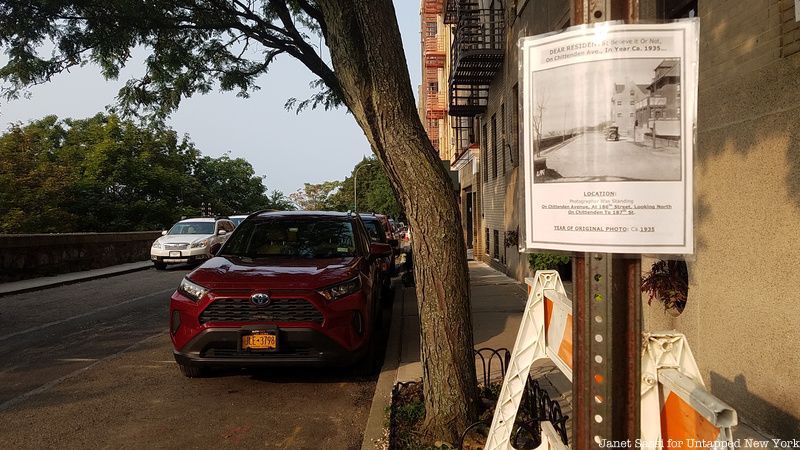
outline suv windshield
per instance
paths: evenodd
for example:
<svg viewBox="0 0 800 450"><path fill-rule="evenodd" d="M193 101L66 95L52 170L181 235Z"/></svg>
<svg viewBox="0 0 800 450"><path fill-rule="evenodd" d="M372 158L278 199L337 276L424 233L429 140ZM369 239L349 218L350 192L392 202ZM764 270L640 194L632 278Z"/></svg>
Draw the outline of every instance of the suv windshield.
<svg viewBox="0 0 800 450"><path fill-rule="evenodd" d="M176 224L169 230L168 235L175 235L200 234L207 235L214 234L214 222L182 222Z"/></svg>
<svg viewBox="0 0 800 450"><path fill-rule="evenodd" d="M227 256L268 257L331 258L336 257L349 257L355 255L355 243L352 225L349 221L339 220L252 220L241 224L225 246L222 254Z"/></svg>

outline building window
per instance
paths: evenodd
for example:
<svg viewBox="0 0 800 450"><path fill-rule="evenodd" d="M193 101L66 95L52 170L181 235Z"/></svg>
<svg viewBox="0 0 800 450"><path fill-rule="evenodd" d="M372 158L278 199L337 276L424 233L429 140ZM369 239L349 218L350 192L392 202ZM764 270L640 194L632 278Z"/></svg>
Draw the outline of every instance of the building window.
<svg viewBox="0 0 800 450"><path fill-rule="evenodd" d="M491 137L490 141L492 148L491 161L492 159L492 177L493 179L497 178L498 174L498 169L497 138L497 124L496 115L493 114L491 118Z"/></svg>
<svg viewBox="0 0 800 450"><path fill-rule="evenodd" d="M490 235L489 228L485 228L485 251L486 255L489 255L490 237Z"/></svg>
<svg viewBox="0 0 800 450"><path fill-rule="evenodd" d="M620 106L622 105L622 101L617 101L617 105Z"/></svg>
<svg viewBox="0 0 800 450"><path fill-rule="evenodd" d="M622 113L617 113L617 117L622 117Z"/></svg>
<svg viewBox="0 0 800 450"><path fill-rule="evenodd" d="M501 127L500 138L501 136L500 148L501 172L501 174L505 174L506 170L505 158L506 136L506 118L505 105L501 103Z"/></svg>
<svg viewBox="0 0 800 450"><path fill-rule="evenodd" d="M634 105L635 103L632 99L630 102L630 105Z"/></svg>
<svg viewBox="0 0 800 450"><path fill-rule="evenodd" d="M483 173L483 181L488 183L488 147L488 143L487 125L484 123L482 126L482 136L481 134L482 147ZM487 233L488 236L488 230Z"/></svg>
<svg viewBox="0 0 800 450"><path fill-rule="evenodd" d="M635 91L634 90L630 90L630 96L634 96L635 95Z"/></svg>
<svg viewBox="0 0 800 450"><path fill-rule="evenodd" d="M425 24L425 28L426 36L431 37L435 37L437 34L437 23L435 22L426 22Z"/></svg>
<svg viewBox="0 0 800 450"><path fill-rule="evenodd" d="M629 115L629 117L634 117L634 113L632 111Z"/></svg>
<svg viewBox="0 0 800 450"><path fill-rule="evenodd" d="M499 251L499 231L497 230L493 230L493 239L492 246L493 250L492 253L492 257L499 260L500 256Z"/></svg>

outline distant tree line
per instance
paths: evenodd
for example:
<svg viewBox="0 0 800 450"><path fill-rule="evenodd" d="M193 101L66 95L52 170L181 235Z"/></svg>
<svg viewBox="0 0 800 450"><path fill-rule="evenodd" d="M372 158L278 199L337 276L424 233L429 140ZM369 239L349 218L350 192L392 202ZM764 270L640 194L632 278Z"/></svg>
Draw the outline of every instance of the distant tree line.
<svg viewBox="0 0 800 450"><path fill-rule="evenodd" d="M289 197L299 209L306 210L341 211L350 211L355 209L354 184L354 174L357 182L358 212L373 212L383 214L398 219L403 219L404 215L401 207L390 185L389 180L375 156L362 159L353 169L350 176L341 181L327 181L320 183L305 183L303 188L289 195Z"/></svg>
<svg viewBox="0 0 800 450"><path fill-rule="evenodd" d="M250 163L240 158L202 156L187 136L179 137L175 131L160 125L141 126L113 115L100 114L87 119L59 119L54 115L26 124L14 124L0 138L0 233L97 232L152 230L168 227L184 216L199 216L203 202L210 205L215 214L244 213L260 209L291 209L294 205L279 191L266 192L262 177L256 176Z"/></svg>

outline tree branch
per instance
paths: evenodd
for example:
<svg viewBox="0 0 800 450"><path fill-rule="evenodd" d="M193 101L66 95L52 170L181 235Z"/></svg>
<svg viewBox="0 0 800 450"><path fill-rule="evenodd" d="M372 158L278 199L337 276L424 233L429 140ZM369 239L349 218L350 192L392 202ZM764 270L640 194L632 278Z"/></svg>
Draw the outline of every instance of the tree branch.
<svg viewBox="0 0 800 450"><path fill-rule="evenodd" d="M277 0L269 0L270 5L274 8L276 13L292 39L294 44L298 49L300 54L294 56L308 67L315 75L319 76L337 97L343 102L347 104L338 78L334 71L326 64L316 52L311 45L306 42L301 34L297 29L295 25L285 1Z"/></svg>

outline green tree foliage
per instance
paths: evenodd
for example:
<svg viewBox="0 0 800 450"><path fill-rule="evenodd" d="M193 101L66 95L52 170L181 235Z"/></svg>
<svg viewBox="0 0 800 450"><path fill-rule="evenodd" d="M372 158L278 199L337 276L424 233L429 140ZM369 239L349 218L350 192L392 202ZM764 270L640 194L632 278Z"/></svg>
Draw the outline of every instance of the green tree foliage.
<svg viewBox="0 0 800 450"><path fill-rule="evenodd" d="M337 181L326 181L318 184L310 183L305 183L303 189L299 189L295 192L289 195L289 199L301 210L314 211L325 211L340 210L332 200L335 192L340 187L341 183Z"/></svg>
<svg viewBox="0 0 800 450"><path fill-rule="evenodd" d="M285 209L290 206L282 193L275 191L267 196L261 178L255 175L249 163L242 159L200 157L200 153L186 137L179 138L174 131L159 126L141 127L112 115L99 114L91 118L82 120L67 119L60 121L53 115L26 125L14 125L0 139L0 233L94 231L133 231L167 227L181 217L199 215L201 202L211 202L214 212L225 214L268 208Z"/></svg>
<svg viewBox="0 0 800 450"><path fill-rule="evenodd" d="M232 159L227 156L223 156L219 158L203 157L198 159L195 167L194 178L205 188L202 190L204 198L209 199L214 213L225 214L243 213L265 208L273 208L266 194L261 177L256 176L252 167L246 160L239 158Z"/></svg>
<svg viewBox="0 0 800 450"><path fill-rule="evenodd" d="M393 218L399 218L403 216L402 209L395 195L388 178L380 162L373 156L361 161L355 166L350 176L345 178L341 183L341 187L331 198L333 209L345 211L354 209L354 176L357 170L358 196L358 212L372 212L384 214Z"/></svg>
<svg viewBox="0 0 800 450"><path fill-rule="evenodd" d="M267 198L267 202L265 206L266 209L285 210L293 210L297 209L293 202L282 192L277 190L273 190L268 194Z"/></svg>

